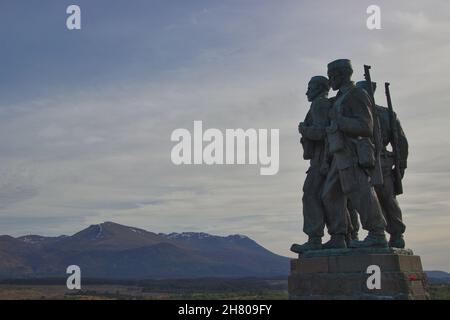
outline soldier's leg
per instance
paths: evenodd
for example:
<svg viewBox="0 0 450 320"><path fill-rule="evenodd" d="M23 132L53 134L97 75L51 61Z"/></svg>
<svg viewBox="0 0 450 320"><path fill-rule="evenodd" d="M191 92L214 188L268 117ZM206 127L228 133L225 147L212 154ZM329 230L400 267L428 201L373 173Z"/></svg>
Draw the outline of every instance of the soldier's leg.
<svg viewBox="0 0 450 320"><path fill-rule="evenodd" d="M328 232L331 236L331 240L328 243L324 244L324 248L339 248L346 247L345 238L348 227L347 197L342 190L340 181L339 172L334 161L333 161L323 186L323 190L321 196L325 210L325 219Z"/></svg>
<svg viewBox="0 0 450 320"><path fill-rule="evenodd" d="M354 209L359 213L362 227L366 230L375 234L384 234L386 224L377 196L373 187L371 186L369 178L365 172L358 167L354 167L354 173L359 185L354 191L349 194L350 201Z"/></svg>
<svg viewBox="0 0 450 320"><path fill-rule="evenodd" d="M325 218L324 208L320 196L321 191L325 178L324 176L320 174L320 167L312 167L308 170L303 189L303 195L302 199L303 209L303 231L311 238L322 238L324 234Z"/></svg>
<svg viewBox="0 0 450 320"><path fill-rule="evenodd" d="M387 224L386 230L389 234L394 235L402 235L405 231L406 227L402 220L402 214L401 209L394 193L394 186L391 174L384 177L384 185L376 188L376 192L385 217Z"/></svg>
<svg viewBox="0 0 450 320"><path fill-rule="evenodd" d="M303 232L308 235L308 241L303 244L293 244L291 247L291 251L300 254L310 250L320 250L322 247L322 238L324 234L325 218L324 208L320 196L321 191L325 177L320 174L320 168L313 166L308 169L303 188L303 195L302 199L303 209Z"/></svg>
<svg viewBox="0 0 450 320"><path fill-rule="evenodd" d="M351 227L351 237L353 240L357 240L358 238L358 234L360 227L357 211L352 207L351 202L349 199L348 204L348 206L347 204L350 219Z"/></svg>
<svg viewBox="0 0 450 320"><path fill-rule="evenodd" d="M390 234L389 246L397 248L405 248L405 242L403 236L406 228L402 220L402 213L394 192L394 187L393 180L391 175L384 175L384 185L376 188L376 192L378 196L384 215L386 219L387 225L386 231Z"/></svg>
<svg viewBox="0 0 450 320"><path fill-rule="evenodd" d="M353 233L354 235L353 229L354 231L353 227L350 212L350 208L347 207L347 232L345 238L345 239L347 246L351 243L351 241L353 238Z"/></svg>
<svg viewBox="0 0 450 320"><path fill-rule="evenodd" d="M387 243L385 235L386 222L383 215L379 202L374 189L371 184L368 175L363 170L358 167L354 167L354 173L358 182L358 187L352 192L349 195L350 200L354 209L359 213L362 227L369 232L367 237L362 241L352 241L351 247L387 247Z"/></svg>

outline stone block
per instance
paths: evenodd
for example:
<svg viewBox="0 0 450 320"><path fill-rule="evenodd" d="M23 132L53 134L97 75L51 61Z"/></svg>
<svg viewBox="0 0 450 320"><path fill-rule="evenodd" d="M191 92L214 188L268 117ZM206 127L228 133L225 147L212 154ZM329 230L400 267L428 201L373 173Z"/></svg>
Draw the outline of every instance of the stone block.
<svg viewBox="0 0 450 320"><path fill-rule="evenodd" d="M302 256L291 261L291 273L288 280L289 286L289 295L291 299L423 299L427 299L428 295L426 291L427 280L422 268L420 257L413 255L412 250L392 251L380 250L375 252L367 251L340 250L338 253L327 250L329 254L325 255L321 252ZM380 279L381 289L369 289L366 282L370 275L366 273L369 265L376 265L380 267L381 273Z"/></svg>

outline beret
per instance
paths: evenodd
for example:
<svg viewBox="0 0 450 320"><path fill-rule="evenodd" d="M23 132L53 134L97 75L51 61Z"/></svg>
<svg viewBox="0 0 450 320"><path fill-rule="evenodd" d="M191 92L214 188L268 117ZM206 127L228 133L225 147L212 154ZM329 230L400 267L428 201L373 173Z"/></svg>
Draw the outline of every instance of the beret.
<svg viewBox="0 0 450 320"><path fill-rule="evenodd" d="M328 71L339 68L349 68L352 70L353 70L351 62L349 59L340 59L333 61L328 64Z"/></svg>

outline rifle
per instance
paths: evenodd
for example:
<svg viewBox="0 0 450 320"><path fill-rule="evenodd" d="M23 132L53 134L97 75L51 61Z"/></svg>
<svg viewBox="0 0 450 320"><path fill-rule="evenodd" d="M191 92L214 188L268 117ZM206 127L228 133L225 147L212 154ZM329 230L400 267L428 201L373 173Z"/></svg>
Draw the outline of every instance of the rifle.
<svg viewBox="0 0 450 320"><path fill-rule="evenodd" d="M382 143L380 123L378 117L377 113L371 77L370 72L371 66L367 65L364 65L364 77L368 85L368 93L372 102L370 107L373 119L374 128L373 131L373 135L375 147L375 167L372 176L372 185L376 186L383 185L383 174L381 166L381 158Z"/></svg>
<svg viewBox="0 0 450 320"><path fill-rule="evenodd" d="M393 110L390 92L389 85L390 87L390 83L386 82L385 85L385 93L386 95L389 114L389 118L391 130L391 140L392 148L394 155L394 168L393 172L394 176L394 190L396 195L399 195L403 193L402 178L400 171L400 158L398 136L398 132L397 121L396 116Z"/></svg>

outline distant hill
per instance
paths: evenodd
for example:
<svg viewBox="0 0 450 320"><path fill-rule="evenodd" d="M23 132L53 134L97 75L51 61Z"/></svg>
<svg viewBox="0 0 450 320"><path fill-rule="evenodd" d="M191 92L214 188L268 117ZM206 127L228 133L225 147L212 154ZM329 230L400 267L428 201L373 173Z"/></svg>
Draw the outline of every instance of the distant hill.
<svg viewBox="0 0 450 320"><path fill-rule="evenodd" d="M431 282L450 283L450 273L449 273L442 271L425 271L430 282Z"/></svg>
<svg viewBox="0 0 450 320"><path fill-rule="evenodd" d="M263 277L286 276L289 271L289 262L288 258L277 255L264 248L246 236L234 235L224 237L211 235L204 233L184 233L158 234L137 228L125 226L111 222L107 222L97 225L93 225L71 236L49 237L31 235L15 238L8 236L0 236L0 278L29 278L64 277L67 266L74 264L80 266L83 277L90 278L117 279L192 278L217 277Z"/></svg>

